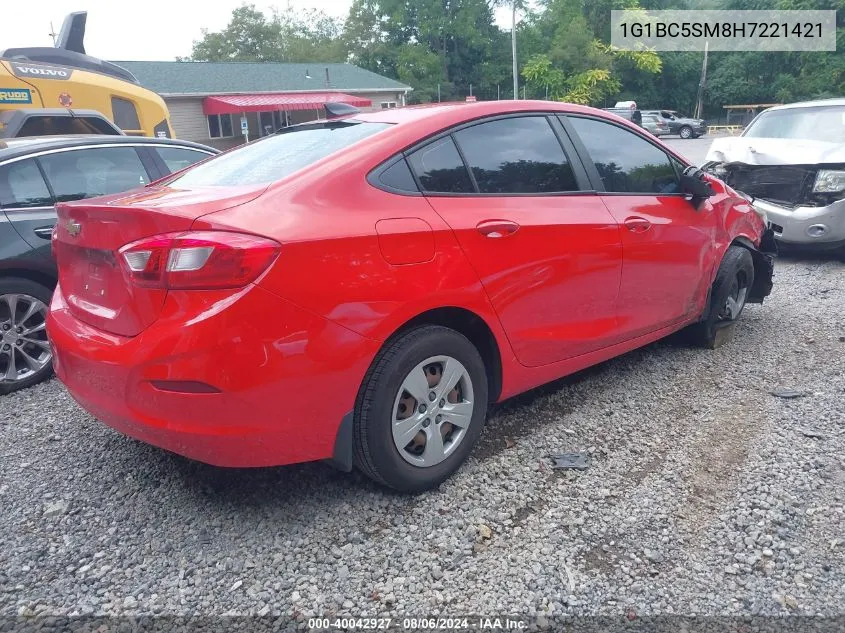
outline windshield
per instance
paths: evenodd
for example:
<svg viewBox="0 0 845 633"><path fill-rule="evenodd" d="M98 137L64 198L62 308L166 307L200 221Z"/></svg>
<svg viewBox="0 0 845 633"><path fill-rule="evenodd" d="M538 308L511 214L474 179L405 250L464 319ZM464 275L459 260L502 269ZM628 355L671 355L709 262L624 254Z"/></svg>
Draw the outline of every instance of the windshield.
<svg viewBox="0 0 845 633"><path fill-rule="evenodd" d="M845 142L845 106L822 106L820 107L804 107L770 111L762 113L749 127L743 136L757 138L801 139L839 143Z"/></svg>
<svg viewBox="0 0 845 633"><path fill-rule="evenodd" d="M211 159L190 169L167 184L174 186L189 187L198 186L227 186L271 184L340 150L388 128L390 124L337 121L311 124L289 128L277 134Z"/></svg>

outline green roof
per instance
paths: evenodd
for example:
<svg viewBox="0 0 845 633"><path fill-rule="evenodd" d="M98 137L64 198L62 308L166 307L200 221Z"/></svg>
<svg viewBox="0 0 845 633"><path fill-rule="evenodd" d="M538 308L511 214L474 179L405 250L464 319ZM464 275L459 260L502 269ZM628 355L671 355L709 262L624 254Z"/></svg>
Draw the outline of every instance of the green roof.
<svg viewBox="0 0 845 633"><path fill-rule="evenodd" d="M351 64L340 63L201 62L154 61L116 61L115 63L132 72L143 86L163 95L186 94L208 95L212 94L334 90L343 91L403 91L412 89L406 85ZM327 86L326 75L327 68L329 81Z"/></svg>

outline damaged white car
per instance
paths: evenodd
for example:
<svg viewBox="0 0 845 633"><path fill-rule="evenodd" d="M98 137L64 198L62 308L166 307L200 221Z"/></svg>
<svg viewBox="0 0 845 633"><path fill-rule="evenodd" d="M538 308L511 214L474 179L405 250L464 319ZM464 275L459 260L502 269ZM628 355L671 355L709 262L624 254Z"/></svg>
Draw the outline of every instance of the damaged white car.
<svg viewBox="0 0 845 633"><path fill-rule="evenodd" d="M739 137L714 139L702 168L749 197L757 210L763 212L779 243L788 246L810 246L828 249L838 249L845 255L845 99L831 99L773 107L759 114Z"/></svg>

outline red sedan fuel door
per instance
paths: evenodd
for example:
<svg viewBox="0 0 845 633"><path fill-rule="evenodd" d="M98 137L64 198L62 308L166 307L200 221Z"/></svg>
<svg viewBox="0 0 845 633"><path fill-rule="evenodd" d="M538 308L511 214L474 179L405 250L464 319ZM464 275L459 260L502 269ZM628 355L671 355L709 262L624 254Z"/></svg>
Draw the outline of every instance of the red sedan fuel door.
<svg viewBox="0 0 845 633"><path fill-rule="evenodd" d="M606 191L600 196L621 228L623 247L623 268L618 307L620 334L629 339L684 320L701 308L708 281L709 257L715 233L715 219L710 203L705 201L697 207L680 192L679 177L683 166L660 148L636 134L612 123L574 116L567 118L586 149Z"/></svg>
<svg viewBox="0 0 845 633"><path fill-rule="evenodd" d="M576 170L585 175L579 163L574 170L550 121L544 116L522 116L485 121L459 130L416 151L408 158L431 204L453 229L461 246L478 275L500 319L519 362L528 366L537 366L577 356L606 346L616 332L616 303L621 273L621 239L618 225L596 194L580 193Z"/></svg>

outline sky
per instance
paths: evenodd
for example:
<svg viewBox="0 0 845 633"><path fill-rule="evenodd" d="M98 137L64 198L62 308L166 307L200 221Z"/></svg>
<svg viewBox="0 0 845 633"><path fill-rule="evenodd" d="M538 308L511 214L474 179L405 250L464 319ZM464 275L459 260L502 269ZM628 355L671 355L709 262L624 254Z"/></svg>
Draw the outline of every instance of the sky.
<svg viewBox="0 0 845 633"><path fill-rule="evenodd" d="M0 51L13 47L34 46L52 46L51 27L58 33L65 16L71 12L84 10L88 12L85 42L86 53L107 60L172 60L179 56L190 56L193 41L200 38L202 28L217 31L225 27L234 9L242 4L242 0L143 0L139 2L123 2L119 0L37 0L38 10L6 12L0 23ZM297 10L314 8L338 17L345 17L352 0L279 0L268 2L264 0L249 0L268 14L270 8ZM507 26L509 16L507 9L497 12L498 23Z"/></svg>

